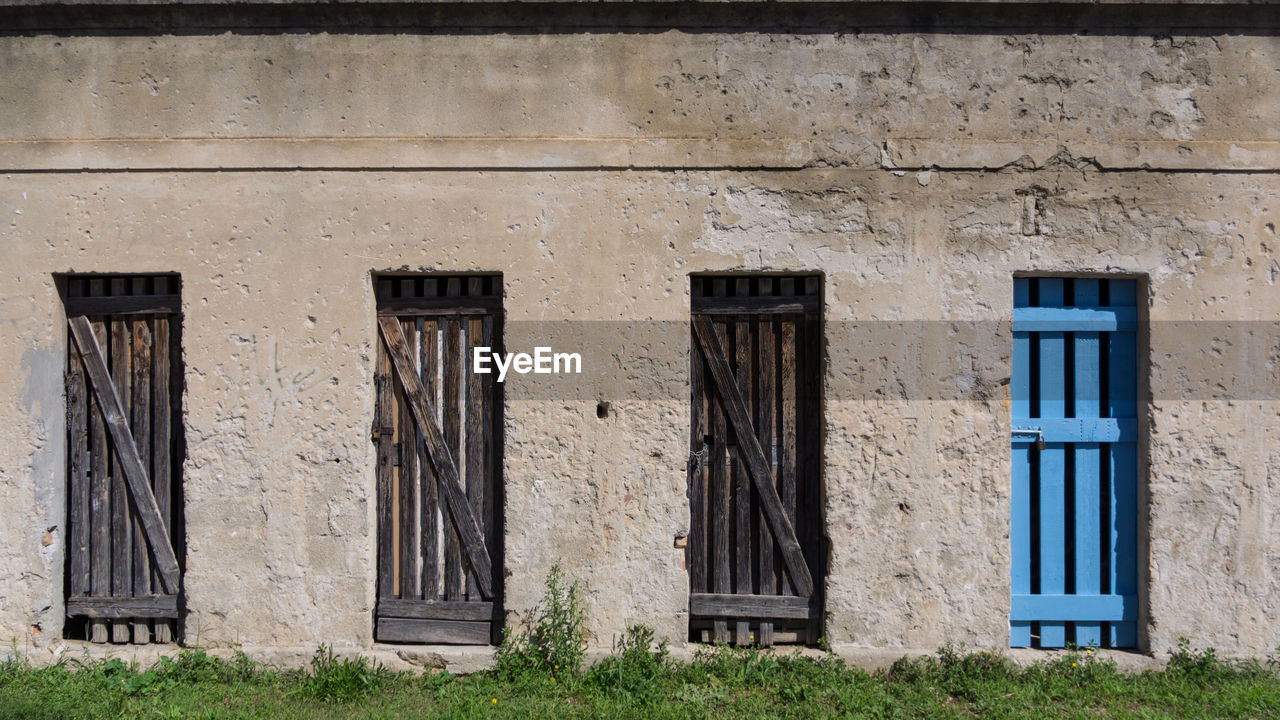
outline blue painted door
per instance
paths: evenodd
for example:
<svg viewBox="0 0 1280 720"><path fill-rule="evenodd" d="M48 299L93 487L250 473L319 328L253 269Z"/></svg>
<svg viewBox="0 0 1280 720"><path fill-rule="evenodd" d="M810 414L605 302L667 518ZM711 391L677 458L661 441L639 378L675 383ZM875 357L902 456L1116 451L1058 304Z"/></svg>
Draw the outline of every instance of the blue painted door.
<svg viewBox="0 0 1280 720"><path fill-rule="evenodd" d="M1010 621L1010 646L1061 647L1072 641L1079 646L1130 647L1137 645L1137 385L1137 280L1041 277L1014 279L1012 410L1012 597Z"/></svg>

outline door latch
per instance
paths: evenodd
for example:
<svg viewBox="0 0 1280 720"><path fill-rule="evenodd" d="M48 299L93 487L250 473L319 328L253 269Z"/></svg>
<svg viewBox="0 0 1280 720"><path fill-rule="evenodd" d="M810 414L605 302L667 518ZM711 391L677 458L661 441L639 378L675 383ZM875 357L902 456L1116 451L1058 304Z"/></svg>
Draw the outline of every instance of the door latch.
<svg viewBox="0 0 1280 720"><path fill-rule="evenodd" d="M1043 432L1040 428L1013 428L1012 433L1015 440L1025 440L1026 436L1034 436L1036 448L1041 451L1045 449L1045 444ZM1018 436L1024 436L1021 438Z"/></svg>
<svg viewBox="0 0 1280 720"><path fill-rule="evenodd" d="M710 449L708 439L704 437L700 450L691 451L688 461L689 467L693 473L697 473L701 471L705 465L705 458L709 455Z"/></svg>

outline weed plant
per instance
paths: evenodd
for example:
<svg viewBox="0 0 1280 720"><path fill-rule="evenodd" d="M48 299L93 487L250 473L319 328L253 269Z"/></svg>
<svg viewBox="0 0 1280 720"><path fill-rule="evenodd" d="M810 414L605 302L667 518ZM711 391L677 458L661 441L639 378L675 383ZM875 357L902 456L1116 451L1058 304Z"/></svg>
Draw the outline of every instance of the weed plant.
<svg viewBox="0 0 1280 720"><path fill-rule="evenodd" d="M560 681L577 679L581 675L586 655L586 615L583 603L581 583L576 579L570 582L565 577L560 564L556 562L550 569L545 580L543 597L540 602L525 615L523 629L515 631L508 628L503 641L496 654L496 671L507 679L525 679L538 681L544 678L556 678Z"/></svg>
<svg viewBox="0 0 1280 720"><path fill-rule="evenodd" d="M335 659L332 647L321 643L312 658L310 672L304 674L298 690L300 694L325 702L348 702L366 697L387 685L396 676L376 661L371 661L363 657Z"/></svg>

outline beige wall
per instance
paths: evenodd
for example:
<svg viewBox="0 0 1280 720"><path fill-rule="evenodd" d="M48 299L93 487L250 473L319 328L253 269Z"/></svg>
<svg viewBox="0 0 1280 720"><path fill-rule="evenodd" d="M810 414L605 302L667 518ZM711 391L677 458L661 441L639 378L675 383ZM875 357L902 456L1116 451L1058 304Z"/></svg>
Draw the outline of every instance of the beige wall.
<svg viewBox="0 0 1280 720"><path fill-rule="evenodd" d="M1280 645L1277 522L1280 494L1277 200L1280 195L1280 47L1273 37L942 33L801 34L652 32L128 35L115 37L40 34L0 38L0 206L4 213L0 292L0 637L41 645L61 635L64 503L63 316L52 273L177 271L183 278L186 431L187 639L211 646L294 647L326 642L369 649L374 595L373 304L369 272L390 269L503 272L509 348L529 348L551 332L588 355L584 383L510 378L506 414L506 593L511 617L537 600L544 571L557 558L588 584L590 623L598 646L635 621L683 642L689 585L673 539L688 530L684 466L687 450L688 273L719 270L823 270L826 332L824 511L831 550L825 637L838 648L929 649L946 642L1005 647L1009 598L1009 377L1012 276L1017 272L1135 273L1147 277L1151 326L1145 487L1147 648L1166 653L1181 635L1229 653L1262 654ZM599 399L612 402L611 418L595 417Z"/></svg>

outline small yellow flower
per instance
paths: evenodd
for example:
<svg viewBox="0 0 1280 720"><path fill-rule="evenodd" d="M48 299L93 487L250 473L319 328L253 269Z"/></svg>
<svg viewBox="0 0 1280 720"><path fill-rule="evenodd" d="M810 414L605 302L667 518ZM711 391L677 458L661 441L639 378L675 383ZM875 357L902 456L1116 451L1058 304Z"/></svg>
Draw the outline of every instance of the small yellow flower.
<svg viewBox="0 0 1280 720"><path fill-rule="evenodd" d="M1092 649L1088 649L1086 652L1086 654L1090 655L1094 652L1093 651Z"/></svg>
<svg viewBox="0 0 1280 720"><path fill-rule="evenodd" d="M558 670L559 668L558 664L553 667Z"/></svg>
<svg viewBox="0 0 1280 720"><path fill-rule="evenodd" d="M495 698L493 698L492 701L493 704L495 704L497 703L497 699Z"/></svg>
<svg viewBox="0 0 1280 720"><path fill-rule="evenodd" d="M1077 663L1072 662L1072 667L1077 667Z"/></svg>
<svg viewBox="0 0 1280 720"><path fill-rule="evenodd" d="M552 678L551 676L550 681L554 683L556 680L553 676Z"/></svg>

